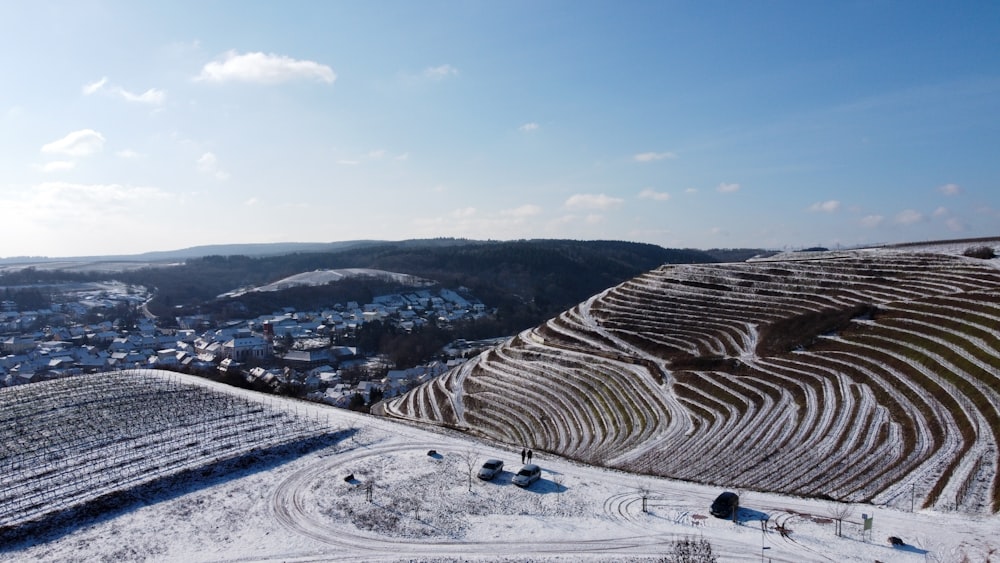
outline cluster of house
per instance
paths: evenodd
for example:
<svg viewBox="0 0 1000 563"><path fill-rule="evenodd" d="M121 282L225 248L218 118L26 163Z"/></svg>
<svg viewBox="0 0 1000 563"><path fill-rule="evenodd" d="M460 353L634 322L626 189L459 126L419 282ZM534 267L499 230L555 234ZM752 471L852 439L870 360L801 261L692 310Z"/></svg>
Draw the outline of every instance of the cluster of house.
<svg viewBox="0 0 1000 563"><path fill-rule="evenodd" d="M223 372L242 374L250 383L266 389L295 385L311 399L345 407L355 393L367 398L374 387L388 398L448 369L474 346L466 342L451 349L457 359L404 370L387 369L369 370L383 375L374 381L342 381L342 373L350 367L369 367L379 359L359 357L355 347L330 345L354 333L364 323L377 320L390 323L404 330L416 329L433 319L445 323L487 315L486 306L453 290L444 289L378 296L370 304L342 303L325 310L304 312L288 309L269 315L213 327L205 317L176 318L179 329L160 330L153 318L140 318L134 330L123 331L111 321L84 323L76 321L96 306L90 300L52 305L51 310L18 311L15 302L0 302L0 386L9 386L86 373L138 367L152 367L196 373ZM133 291L105 297L100 307L110 309L122 299L134 305L145 297ZM294 343L289 347L276 355L275 344Z"/></svg>

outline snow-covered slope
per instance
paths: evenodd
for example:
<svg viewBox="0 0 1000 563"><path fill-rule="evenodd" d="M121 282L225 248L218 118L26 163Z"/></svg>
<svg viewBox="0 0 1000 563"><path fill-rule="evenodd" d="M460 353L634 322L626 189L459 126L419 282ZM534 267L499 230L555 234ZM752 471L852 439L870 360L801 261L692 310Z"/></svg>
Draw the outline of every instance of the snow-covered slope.
<svg viewBox="0 0 1000 563"><path fill-rule="evenodd" d="M895 249L844 251L749 263L665 266L610 289L386 405L389 415L456 427L509 444L523 444L597 465L706 483L901 507L912 504L980 513L1000 511L1000 273L995 262L944 253Z"/></svg>
<svg viewBox="0 0 1000 563"><path fill-rule="evenodd" d="M348 269L318 270L296 274L260 287L238 289L224 294L219 297L237 297L252 292L263 292L278 291L296 287L309 286L320 286L350 278L356 278L365 277L391 280L397 283L414 287L432 286L435 282L412 275L367 268L346 268Z"/></svg>
<svg viewBox="0 0 1000 563"><path fill-rule="evenodd" d="M505 561L658 561L672 550L675 541L691 538L708 540L720 561L829 562L868 562L985 561L1000 548L995 536L999 518L930 511L911 512L870 505L849 505L743 490L737 522L710 517L708 509L720 488L623 473L584 465L536 451L533 460L543 468L541 480L522 490L510 480L520 466L520 448L478 441L444 430L430 431L388 420L322 406L269 397L175 374L148 371L138 374L151 386L206 394L214 401L264 409L266 416L279 415L285 428L307 427L312 435L332 438L319 448L271 448L239 464L203 463L199 470L173 477L163 476L141 487L108 479L98 486L80 470L80 489L90 484L96 493L117 493L117 503L97 512L80 511L72 518L30 535L7 534L0 543L0 561L116 562L131 561L207 562L212 561ZM506 461L504 471L491 482L480 481L469 474L490 457ZM176 424L161 417L142 428L149 435L162 424L162 439L184 449ZM102 412L103 401L94 399L90 407L80 402L62 404L73 412ZM135 462L152 468L161 457L134 455ZM138 411L123 407L119 412L163 411L148 403ZM862 515L873 517L871 532L863 531ZM843 518L843 536L836 536L834 518ZM906 544L892 548L886 538L899 536ZM215 415L205 412L205 425L216 429ZM203 419L186 414L179 417L193 424ZM198 458L200 447L189 451Z"/></svg>

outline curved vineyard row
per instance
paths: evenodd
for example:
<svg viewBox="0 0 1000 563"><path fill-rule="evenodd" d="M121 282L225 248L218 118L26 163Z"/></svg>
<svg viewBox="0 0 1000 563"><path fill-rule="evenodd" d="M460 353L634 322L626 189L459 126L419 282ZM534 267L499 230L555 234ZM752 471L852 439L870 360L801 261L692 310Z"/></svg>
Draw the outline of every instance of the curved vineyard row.
<svg viewBox="0 0 1000 563"><path fill-rule="evenodd" d="M944 254L886 251L842 251L823 258L768 260L736 264L664 266L608 290L386 405L388 415L456 426L489 437L619 469L734 487L906 506L914 499L922 506L978 512L1000 512L1000 270L991 262Z"/></svg>

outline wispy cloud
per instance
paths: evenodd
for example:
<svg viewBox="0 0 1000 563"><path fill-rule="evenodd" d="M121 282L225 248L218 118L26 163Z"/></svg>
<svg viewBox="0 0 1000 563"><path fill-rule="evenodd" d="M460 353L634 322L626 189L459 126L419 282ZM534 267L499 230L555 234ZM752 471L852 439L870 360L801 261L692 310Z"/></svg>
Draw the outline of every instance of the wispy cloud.
<svg viewBox="0 0 1000 563"><path fill-rule="evenodd" d="M966 226L960 219L953 217L946 219L945 224L948 229L953 232L962 232L966 230Z"/></svg>
<svg viewBox="0 0 1000 563"><path fill-rule="evenodd" d="M670 194L666 192L658 192L650 188L646 188L639 193L638 197L641 199L649 199L657 201L666 201L670 199Z"/></svg>
<svg viewBox="0 0 1000 563"><path fill-rule="evenodd" d="M445 64L434 67L427 68L423 71L423 75L428 78L439 80L452 76L458 75L459 73L458 69L448 64Z"/></svg>
<svg viewBox="0 0 1000 563"><path fill-rule="evenodd" d="M119 184L86 184L66 182L46 182L36 186L32 192L31 203L37 206L39 211L47 210L54 211L73 211L97 209L107 206L113 207L131 202L166 198L167 194L156 188L127 186Z"/></svg>
<svg viewBox="0 0 1000 563"><path fill-rule="evenodd" d="M162 90L155 88L151 88L142 93L138 94L132 92L122 87L113 85L109 85L107 76L83 86L82 91L83 95L92 95L100 92L104 92L108 94L118 96L129 102L153 105L162 105L166 99L166 93Z"/></svg>
<svg viewBox="0 0 1000 563"><path fill-rule="evenodd" d="M604 194L576 194L569 197L565 203L566 207L572 209L610 209L620 205L625 201L622 199L608 196Z"/></svg>
<svg viewBox="0 0 1000 563"><path fill-rule="evenodd" d="M96 131L91 129L84 129L69 133L62 138L44 145L41 149L42 153L59 154L63 154L75 157L85 156L99 152L103 149L105 139L103 135Z"/></svg>
<svg viewBox="0 0 1000 563"><path fill-rule="evenodd" d="M135 159L140 158L145 155L143 155L131 149L124 149L122 150L118 151L114 154L120 158L129 159Z"/></svg>
<svg viewBox="0 0 1000 563"><path fill-rule="evenodd" d="M520 127L519 125L519 130L525 132L530 132L535 131L539 129L539 124L534 122L523 123Z"/></svg>
<svg viewBox="0 0 1000 563"><path fill-rule="evenodd" d="M406 152L393 156L389 150L378 148L369 150L367 152L350 155L337 159L336 163L342 165L354 166L381 161L386 161L401 162L409 159L409 153Z"/></svg>
<svg viewBox="0 0 1000 563"><path fill-rule="evenodd" d="M504 210L501 210L500 214L504 216L513 217L525 217L536 216L542 212L542 208L536 205L530 204L526 204L516 208Z"/></svg>
<svg viewBox="0 0 1000 563"><path fill-rule="evenodd" d="M736 183L720 183L718 187L717 186L717 191L721 193L733 193L739 191L741 188L740 184Z"/></svg>
<svg viewBox="0 0 1000 563"><path fill-rule="evenodd" d="M903 225L908 225L917 223L923 221L925 218L923 214L913 209L907 209L898 213L895 217L895 223Z"/></svg>
<svg viewBox="0 0 1000 563"><path fill-rule="evenodd" d="M216 155L211 152L205 152L197 161L197 166L199 171L205 174L211 175L219 180L226 180L230 177L229 173L220 168Z"/></svg>
<svg viewBox="0 0 1000 563"><path fill-rule="evenodd" d="M87 84L83 86L82 91L83 95L91 95L102 90L107 83L108 80L107 77L103 77L96 81Z"/></svg>
<svg viewBox="0 0 1000 563"><path fill-rule="evenodd" d="M938 187L938 191L943 194L947 196L952 196L960 194L962 190L959 185L953 183L949 183Z"/></svg>
<svg viewBox="0 0 1000 563"><path fill-rule="evenodd" d="M297 60L286 56L259 52L240 54L233 49L223 54L219 59L205 64L197 80L211 82L246 82L266 84L275 84L292 80L303 79L331 83L335 82L336 74L329 66L309 60Z"/></svg>
<svg viewBox="0 0 1000 563"><path fill-rule="evenodd" d="M877 227L883 223L885 218L881 215L875 214L871 214L863 217L860 220L861 225L868 228L873 228Z"/></svg>
<svg viewBox="0 0 1000 563"><path fill-rule="evenodd" d="M164 91L156 88L151 88L140 94L135 94L122 88L119 88L115 91L127 101L132 102L154 105L160 105L165 101L166 95Z"/></svg>
<svg viewBox="0 0 1000 563"><path fill-rule="evenodd" d="M645 152L643 153L635 154L632 160L639 162L652 162L667 159L673 159L678 157L674 152Z"/></svg>
<svg viewBox="0 0 1000 563"><path fill-rule="evenodd" d="M65 161L62 160L58 161L47 162L46 164L37 166L37 168L44 172L53 172L72 169L75 168L75 161Z"/></svg>
<svg viewBox="0 0 1000 563"><path fill-rule="evenodd" d="M452 211L451 216L457 219L469 218L476 215L476 208L472 207L467 207L465 208L460 208Z"/></svg>
<svg viewBox="0 0 1000 563"><path fill-rule="evenodd" d="M811 205L808 209L812 212L821 212L832 213L838 211L841 207L841 202L836 200L827 200L829 201L817 202Z"/></svg>

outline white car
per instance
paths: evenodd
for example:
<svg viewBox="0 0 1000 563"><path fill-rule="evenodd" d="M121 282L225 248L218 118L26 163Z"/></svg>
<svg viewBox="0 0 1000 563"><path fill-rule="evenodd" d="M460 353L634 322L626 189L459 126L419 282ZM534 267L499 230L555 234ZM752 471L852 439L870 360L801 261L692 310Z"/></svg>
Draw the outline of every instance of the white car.
<svg viewBox="0 0 1000 563"><path fill-rule="evenodd" d="M541 469L538 465L532 464L528 464L523 466L519 472L512 479L513 484L522 487L527 487L539 479L541 474Z"/></svg>
<svg viewBox="0 0 1000 563"><path fill-rule="evenodd" d="M486 480L491 480L503 471L503 461L496 459L488 459L480 469L477 475L479 479Z"/></svg>

